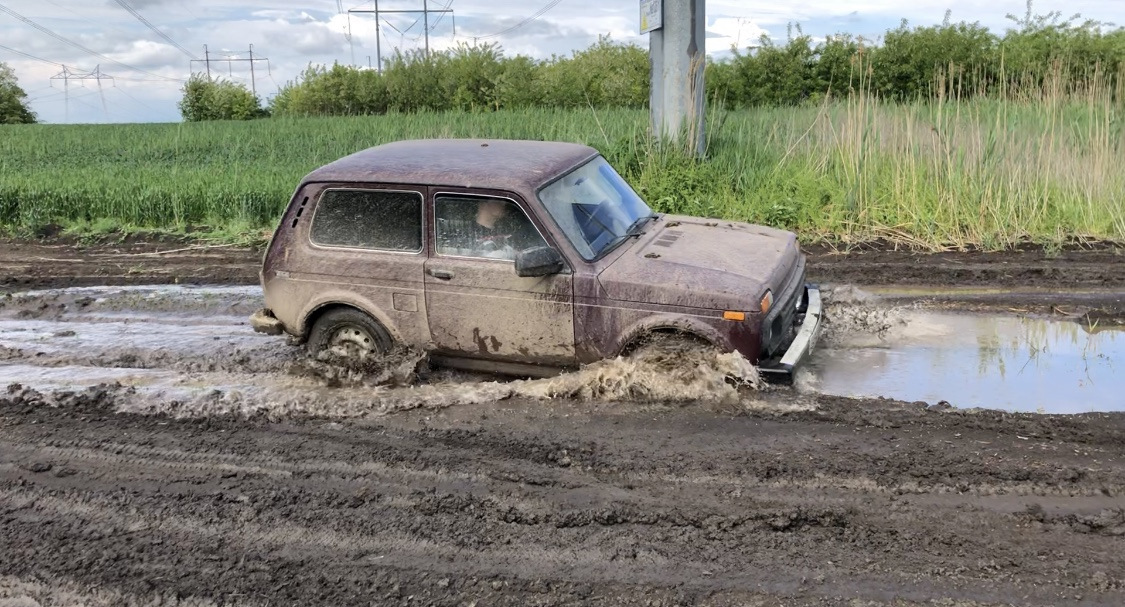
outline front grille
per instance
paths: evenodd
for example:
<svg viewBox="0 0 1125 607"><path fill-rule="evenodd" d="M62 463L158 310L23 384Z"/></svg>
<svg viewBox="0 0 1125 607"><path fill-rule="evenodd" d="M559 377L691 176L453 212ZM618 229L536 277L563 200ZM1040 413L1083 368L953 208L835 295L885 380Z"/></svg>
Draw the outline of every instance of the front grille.
<svg viewBox="0 0 1125 607"><path fill-rule="evenodd" d="M775 300L773 306L762 322L762 348L761 359L769 358L782 353L794 337L797 313L804 294L805 276L805 259L802 257L781 293L775 293Z"/></svg>

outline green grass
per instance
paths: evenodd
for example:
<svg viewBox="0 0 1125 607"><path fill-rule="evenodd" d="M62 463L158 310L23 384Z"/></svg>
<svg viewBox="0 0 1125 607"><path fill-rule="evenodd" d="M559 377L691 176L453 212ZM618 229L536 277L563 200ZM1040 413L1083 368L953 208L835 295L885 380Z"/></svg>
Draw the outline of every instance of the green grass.
<svg viewBox="0 0 1125 607"><path fill-rule="evenodd" d="M403 138L454 137L528 138L582 142L600 149L658 210L760 222L797 230L805 240L856 242L885 238L923 248L962 247L1006 248L1028 241L1054 245L1081 240L1125 240L1125 111L1110 95L1091 93L1085 98L884 104L867 95L811 107L711 112L708 161L698 163L661 148L647 138L647 110L541 110L139 125L26 125L0 127L0 224L14 231L57 222L87 234L116 228L202 231L232 239L271 228L301 177L317 166L363 148Z"/></svg>

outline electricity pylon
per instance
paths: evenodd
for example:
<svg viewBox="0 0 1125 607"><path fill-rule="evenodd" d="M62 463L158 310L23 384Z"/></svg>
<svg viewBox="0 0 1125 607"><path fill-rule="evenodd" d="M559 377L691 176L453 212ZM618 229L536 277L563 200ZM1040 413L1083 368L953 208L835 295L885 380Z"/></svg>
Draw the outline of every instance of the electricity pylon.
<svg viewBox="0 0 1125 607"><path fill-rule="evenodd" d="M96 66L93 70L87 72L74 70L64 65L61 72L51 77L51 80L62 80L64 85L65 115L65 121L69 123L69 83L72 79L81 81L92 80L96 81L103 108L104 115L108 118L108 111L101 83L103 79L113 80L113 76L100 72L100 65Z"/></svg>

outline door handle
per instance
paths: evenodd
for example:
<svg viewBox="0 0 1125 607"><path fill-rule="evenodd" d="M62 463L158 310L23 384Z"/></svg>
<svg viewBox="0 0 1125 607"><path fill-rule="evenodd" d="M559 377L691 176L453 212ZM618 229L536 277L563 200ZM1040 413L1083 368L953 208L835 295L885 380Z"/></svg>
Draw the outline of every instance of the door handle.
<svg viewBox="0 0 1125 607"><path fill-rule="evenodd" d="M429 269L428 272L432 277L443 280L451 280L454 276L454 272L447 270L433 269Z"/></svg>

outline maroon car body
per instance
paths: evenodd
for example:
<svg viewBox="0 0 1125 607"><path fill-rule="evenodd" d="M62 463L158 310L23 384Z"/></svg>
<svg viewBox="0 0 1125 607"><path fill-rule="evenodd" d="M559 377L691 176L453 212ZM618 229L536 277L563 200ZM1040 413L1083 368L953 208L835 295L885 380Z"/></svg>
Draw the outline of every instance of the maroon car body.
<svg viewBox="0 0 1125 607"><path fill-rule="evenodd" d="M424 140L392 143L358 152L313 171L300 183L267 249L261 275L267 308L252 319L256 330L290 335L323 348L348 341L342 326L358 326L361 340L375 341L375 351L395 342L423 347L439 363L533 375L618 356L654 332L678 332L698 337L726 351L736 351L785 377L813 346L819 326L819 292L805 284L805 261L793 233L751 224L652 213L594 149L576 144L532 141ZM488 201L502 206L534 243L507 256L485 257L450 244L458 234L453 225L469 224L475 210L478 223ZM326 314L342 315L346 310L354 322L319 323Z"/></svg>

